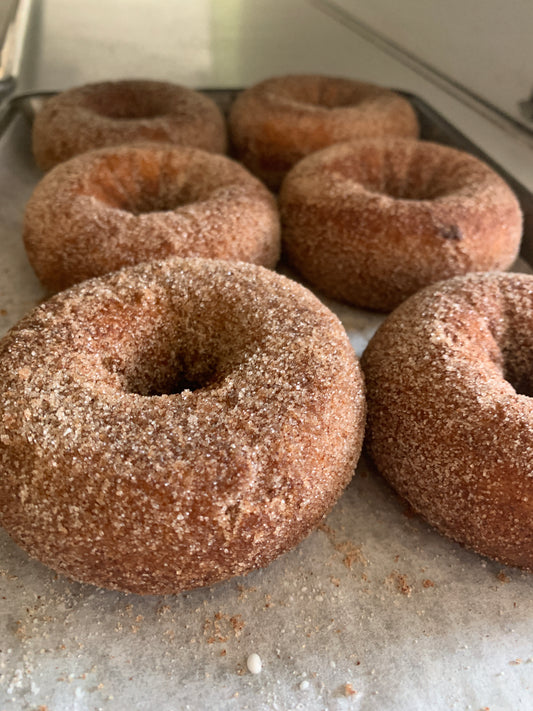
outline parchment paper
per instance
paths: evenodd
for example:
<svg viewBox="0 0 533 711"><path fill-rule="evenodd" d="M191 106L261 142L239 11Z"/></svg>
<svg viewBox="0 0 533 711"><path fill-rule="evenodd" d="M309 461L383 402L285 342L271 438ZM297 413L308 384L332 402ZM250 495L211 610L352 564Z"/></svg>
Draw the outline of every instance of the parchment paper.
<svg viewBox="0 0 533 711"><path fill-rule="evenodd" d="M0 529L0 711L15 709L62 711L155 709L159 711L209 709L369 711L447 709L505 711L530 711L533 707L533 635L532 576L489 561L445 539L414 515L363 459L352 482L324 525L293 551L267 568L216 586L176 596L142 597L101 590L69 581L30 559ZM21 240L22 209L40 175L31 160L28 124L20 116L0 141L0 334L45 296L27 262ZM341 318L357 351L361 352L381 317L328 302ZM246 669L246 659L253 651L262 658L262 671L254 676Z"/></svg>

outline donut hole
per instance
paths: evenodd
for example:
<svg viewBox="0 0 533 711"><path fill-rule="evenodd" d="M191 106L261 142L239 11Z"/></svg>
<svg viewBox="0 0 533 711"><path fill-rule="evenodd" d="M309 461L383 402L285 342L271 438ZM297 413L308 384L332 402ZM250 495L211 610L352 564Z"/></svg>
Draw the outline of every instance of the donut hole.
<svg viewBox="0 0 533 711"><path fill-rule="evenodd" d="M167 113L165 103L155 97L151 96L149 92L144 92L126 87L109 86L108 88L102 88L86 97L85 104L86 108L102 117L120 121L150 119L162 116Z"/></svg>
<svg viewBox="0 0 533 711"><path fill-rule="evenodd" d="M506 377L506 380L512 385L515 390L517 394L522 395L529 397L533 397L533 381L529 378L522 378L518 379L511 377Z"/></svg>
<svg viewBox="0 0 533 711"><path fill-rule="evenodd" d="M216 383L218 379L216 364L205 364L201 367L189 368L182 362L169 362L154 368L137 368L127 376L124 382L124 389L129 393L147 397L178 394L187 390L192 391L204 389Z"/></svg>
<svg viewBox="0 0 533 711"><path fill-rule="evenodd" d="M318 82L316 77L298 77L293 81L288 81L285 87L277 87L278 96L293 104L295 103L325 109L332 109L356 106L370 99L374 100L377 92L375 88L366 86L354 87L353 82L330 78L321 78Z"/></svg>
<svg viewBox="0 0 533 711"><path fill-rule="evenodd" d="M431 201L443 198L456 192L461 188L461 177L441 166L440 161L436 165L424 158L424 147L421 149L415 146L415 142L397 142L399 146L412 153L410 157L402 154L400 149L396 155L391 151L376 146L373 142L369 142L367 147L362 145L356 158L350 154L338 156L329 161L328 170L340 175L344 179L361 186L366 192L398 200L411 201Z"/></svg>
<svg viewBox="0 0 533 711"><path fill-rule="evenodd" d="M102 185L93 195L101 202L109 206L129 213L135 216L152 213L171 212L179 208L197 202L195 196L185 191L171 190L168 185L161 184L155 187L148 183L144 187L142 181L138 181L135 191L124 192L116 183L110 190L105 190Z"/></svg>
<svg viewBox="0 0 533 711"><path fill-rule="evenodd" d="M88 180L89 192L90 196L110 207L137 215L160 212L170 212L199 200L199 194L192 181L185 178L179 180L175 175L172 180L168 180L164 168L156 163L156 167L148 160L143 160L143 155L140 150L136 155L122 157L122 165L119 158L111 154L101 158Z"/></svg>
<svg viewBox="0 0 533 711"><path fill-rule="evenodd" d="M524 348L518 348L510 352L504 353L504 379L513 387L517 394L529 397L533 397L533 373L531 369L531 362L533 362L533 348L526 349Z"/></svg>
<svg viewBox="0 0 533 711"><path fill-rule="evenodd" d="M226 371L214 345L210 351L206 348L200 348L192 343L189 348L182 343L175 344L171 334L153 333L148 339L144 334L139 334L139 344L126 345L123 353L109 355L101 361L106 370L118 377L121 390L128 393L147 397L178 394L186 390L194 391L203 389L213 385L224 377Z"/></svg>
<svg viewBox="0 0 533 711"><path fill-rule="evenodd" d="M387 196L397 200L416 201L434 200L445 195L446 191L438 183L420 184L400 175L392 174L384 176L383 180L383 184L373 191Z"/></svg>
<svg viewBox="0 0 533 711"><path fill-rule="evenodd" d="M170 212L187 205L196 202L194 196L180 193L174 194L165 189L165 186L161 185L161 190L154 194L150 194L141 190L135 194L129 195L127 200L122 201L117 207L136 216L146 214L160 212Z"/></svg>
<svg viewBox="0 0 533 711"><path fill-rule="evenodd" d="M215 386L231 373L243 365L262 343L261 331L245 325L231 306L218 302L215 295L200 303L194 290L195 286L190 284L191 291L181 295L187 306L181 310L175 311L171 305L162 306L158 309L126 314L120 324L120 335L113 331L102 347L101 363L104 369L113 376L113 381L123 392L147 397L178 394L186 390L195 391Z"/></svg>
<svg viewBox="0 0 533 711"><path fill-rule="evenodd" d="M213 360L199 360L194 362L181 354L157 347L141 348L125 362L121 358L111 357L104 358L102 362L105 369L119 378L120 388L125 392L147 397L177 394L187 390L193 391L203 389L213 385L222 377L217 362Z"/></svg>

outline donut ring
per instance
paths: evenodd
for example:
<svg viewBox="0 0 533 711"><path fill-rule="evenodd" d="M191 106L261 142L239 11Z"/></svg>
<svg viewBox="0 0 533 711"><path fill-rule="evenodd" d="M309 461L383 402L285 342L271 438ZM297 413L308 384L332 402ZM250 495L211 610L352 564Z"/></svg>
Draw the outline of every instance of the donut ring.
<svg viewBox="0 0 533 711"><path fill-rule="evenodd" d="M460 277L432 286L411 297L389 316L369 343L362 360L367 385L368 407L368 446L377 467L399 493L408 500L412 507L441 532L478 552L504 563L533 570L533 417L531 364L533 357L533 275L488 273Z"/></svg>
<svg viewBox="0 0 533 711"><path fill-rule="evenodd" d="M226 157L191 148L157 144L113 147L85 153L57 166L41 180L26 207L23 235L28 257L38 277L49 289L56 291L88 278L144 261L172 256L196 256L248 261L274 268L279 256L280 242L277 206L270 192L243 168Z"/></svg>
<svg viewBox="0 0 533 711"><path fill-rule="evenodd" d="M251 264L176 258L140 265L88 281L60 293L25 317L0 343L0 397L4 408L0 424L0 521L13 538L34 557L73 579L136 593L164 594L213 583L264 565L297 544L326 514L351 478L362 442L365 407L362 378L353 351L338 319L305 288L273 272Z"/></svg>
<svg viewBox="0 0 533 711"><path fill-rule="evenodd" d="M283 245L289 260L308 281L328 296L365 308L389 311L410 295L428 284L467 272L505 269L511 266L518 253L522 231L522 215L518 201L506 183L489 167L471 155L443 145L405 139L369 139L332 146L302 160L287 176L280 195Z"/></svg>
<svg viewBox="0 0 533 711"><path fill-rule="evenodd" d="M293 165L306 155L334 143L371 136L397 136L418 138L419 127L415 112L407 100L394 92L374 85L353 80L315 75L292 75L268 79L242 92L235 101L229 116L230 135L238 158L272 189L278 189L284 176Z"/></svg>
<svg viewBox="0 0 533 711"><path fill-rule="evenodd" d="M126 80L90 84L68 90L50 98L36 116L33 126L33 153L38 166L45 171L78 154L89 150L126 143L153 141L196 147L215 153L225 153L227 145L225 122L221 112L212 100L196 91L175 84L142 80Z"/></svg>

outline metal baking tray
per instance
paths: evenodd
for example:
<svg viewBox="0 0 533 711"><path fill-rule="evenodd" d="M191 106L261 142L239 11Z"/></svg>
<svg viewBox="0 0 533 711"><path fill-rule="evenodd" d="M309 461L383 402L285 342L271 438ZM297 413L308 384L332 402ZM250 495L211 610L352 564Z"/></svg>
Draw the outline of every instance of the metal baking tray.
<svg viewBox="0 0 533 711"><path fill-rule="evenodd" d="M164 597L126 595L72 582L32 560L0 529L0 709L64 711L152 709L163 711L207 709L304 710L308 711L453 709L530 711L533 697L533 617L530 613L532 576L482 558L439 535L411 512L363 457L352 482L322 526L295 549L264 569L205 589ZM13 97L0 111L0 335L45 296L26 259L20 235L24 206L41 174L32 161L30 138L31 119L44 95ZM533 196L420 99L408 95L421 119L422 137L464 149L489 162L516 191L526 217L523 251L516 269L531 271ZM383 317L327 301L343 322L358 354ZM248 654L258 652L264 665L260 675L251 675L245 667ZM236 91L207 92L227 109Z"/></svg>

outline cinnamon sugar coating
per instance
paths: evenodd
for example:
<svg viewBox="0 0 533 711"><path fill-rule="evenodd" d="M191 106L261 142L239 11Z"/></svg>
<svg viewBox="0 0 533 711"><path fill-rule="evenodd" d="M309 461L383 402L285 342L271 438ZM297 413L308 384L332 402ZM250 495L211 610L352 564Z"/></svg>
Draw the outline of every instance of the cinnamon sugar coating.
<svg viewBox="0 0 533 711"><path fill-rule="evenodd" d="M308 281L329 296L362 307L388 312L410 295L428 284L468 272L507 269L518 255L522 231L522 215L518 201L506 183L489 167L471 155L442 145L405 139L368 139L333 146L306 158L293 168L284 182L280 195L283 245L289 259Z"/></svg>
<svg viewBox="0 0 533 711"><path fill-rule="evenodd" d="M277 189L288 170L304 156L337 142L372 136L399 136L416 138L419 132L418 121L415 113L408 101L395 92L370 84L349 79L315 75L291 75L267 79L241 93L231 109L229 120L230 136L239 159L273 189Z"/></svg>
<svg viewBox="0 0 533 711"><path fill-rule="evenodd" d="M205 95L182 86L163 82L140 80L124 80L90 84L68 90L49 99L36 117L33 126L33 151L36 162L42 170L48 170L59 163L88 150L128 143L152 141L197 147L211 152L222 153L226 152L227 142L225 122L221 112L215 103Z"/></svg>
<svg viewBox="0 0 533 711"><path fill-rule="evenodd" d="M459 277L426 288L406 301L386 319L370 342L362 358L367 387L368 413L367 443L377 467L399 493L430 523L448 536L478 552L507 564L533 570L533 381L533 275L488 273Z"/></svg>
<svg viewBox="0 0 533 711"><path fill-rule="evenodd" d="M57 291L80 281L144 261L177 256L189 257L193 256L246 261L273 268L278 260L280 248L279 220L276 202L264 185L241 166L228 158L192 148L158 144L139 144L91 151L58 165L41 180L26 207L24 226L24 241L28 257L39 279L51 290Z"/></svg>
<svg viewBox="0 0 533 711"><path fill-rule="evenodd" d="M361 447L365 413L364 386L356 358L339 320L304 287L254 264L178 258L140 265L88 281L59 294L26 316L0 343L0 521L13 538L34 557L76 580L136 593L164 594L210 584L264 565L298 543L325 515L351 479Z"/></svg>

